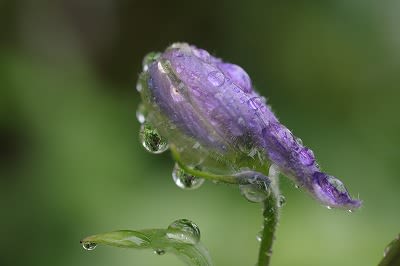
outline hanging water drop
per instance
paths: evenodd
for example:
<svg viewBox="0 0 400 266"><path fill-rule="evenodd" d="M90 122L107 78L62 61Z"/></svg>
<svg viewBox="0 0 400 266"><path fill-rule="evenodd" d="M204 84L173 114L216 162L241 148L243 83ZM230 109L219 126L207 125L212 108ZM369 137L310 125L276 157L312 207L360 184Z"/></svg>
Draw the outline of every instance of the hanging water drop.
<svg viewBox="0 0 400 266"><path fill-rule="evenodd" d="M176 163L173 170L172 175L174 181L177 186L183 189L191 190L199 188L204 182L205 181L203 178L199 178L194 176L187 173Z"/></svg>
<svg viewBox="0 0 400 266"><path fill-rule="evenodd" d="M160 255L164 255L166 253L165 250L158 248L159 249L155 249L154 252L155 254Z"/></svg>
<svg viewBox="0 0 400 266"><path fill-rule="evenodd" d="M137 109L136 113L136 117L139 123L143 124L146 120L147 115L147 111L144 105L142 104L140 104Z"/></svg>
<svg viewBox="0 0 400 266"><path fill-rule="evenodd" d="M247 184L243 185L239 185L239 188L241 193L248 201L256 203L261 202L263 202L267 197L268 196L267 191L262 190L258 185L250 184Z"/></svg>
<svg viewBox="0 0 400 266"><path fill-rule="evenodd" d="M167 236L169 239L173 239L180 242L191 244L195 244L199 242L200 240L200 230L198 226L193 222L187 219L180 219L175 221L168 226L167 232Z"/></svg>
<svg viewBox="0 0 400 266"><path fill-rule="evenodd" d="M97 244L93 242L82 242L82 246L85 250L90 251L94 250L96 248Z"/></svg>
<svg viewBox="0 0 400 266"><path fill-rule="evenodd" d="M331 206L327 205L326 208L330 210L331 209L333 208Z"/></svg>
<svg viewBox="0 0 400 266"><path fill-rule="evenodd" d="M143 124L141 127L140 132L140 139L143 146L146 150L152 153L157 154L161 153L167 150L168 148L168 143L166 139L160 135L156 129L147 124Z"/></svg>
<svg viewBox="0 0 400 266"><path fill-rule="evenodd" d="M284 206L286 202L286 198L282 195L280 195L279 198L278 206L281 207L283 207Z"/></svg>

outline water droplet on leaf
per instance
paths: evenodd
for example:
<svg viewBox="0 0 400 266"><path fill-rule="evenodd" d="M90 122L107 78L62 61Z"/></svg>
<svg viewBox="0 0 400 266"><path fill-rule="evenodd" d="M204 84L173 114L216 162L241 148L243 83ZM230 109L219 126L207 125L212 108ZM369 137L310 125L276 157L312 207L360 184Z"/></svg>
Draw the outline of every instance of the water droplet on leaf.
<svg viewBox="0 0 400 266"><path fill-rule="evenodd" d="M160 255L164 255L165 254L165 250L161 249L155 249L154 252L155 254Z"/></svg>
<svg viewBox="0 0 400 266"><path fill-rule="evenodd" d="M168 143L166 139L160 135L156 129L147 124L143 124L141 127L140 132L140 139L143 146L146 150L152 153L157 154L161 153L167 150L168 148Z"/></svg>
<svg viewBox="0 0 400 266"><path fill-rule="evenodd" d="M183 189L191 190L192 189L196 189L200 187L204 182L205 181L203 178L199 178L194 176L187 173L176 163L173 170L172 175L174 181L177 186Z"/></svg>
<svg viewBox="0 0 400 266"><path fill-rule="evenodd" d="M208 77L208 81L214 86L218 87L222 85L223 85L224 81L225 81L225 77L223 73L219 71L213 71L209 73L207 79Z"/></svg>
<svg viewBox="0 0 400 266"><path fill-rule="evenodd" d="M195 244L199 242L200 240L200 230L198 226L194 223L191 221L187 219L180 219L175 221L168 226L167 233L167 237L171 239L174 239L178 241L187 243L191 244Z"/></svg>
<svg viewBox="0 0 400 266"><path fill-rule="evenodd" d="M82 242L82 246L85 250L90 251L94 250L96 248L97 244L93 242Z"/></svg>

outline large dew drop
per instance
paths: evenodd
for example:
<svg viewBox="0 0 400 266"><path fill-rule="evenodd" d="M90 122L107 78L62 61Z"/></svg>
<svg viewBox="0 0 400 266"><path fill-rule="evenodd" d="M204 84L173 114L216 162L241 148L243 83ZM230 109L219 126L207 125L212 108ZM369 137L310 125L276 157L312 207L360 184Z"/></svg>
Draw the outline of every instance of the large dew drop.
<svg viewBox="0 0 400 266"><path fill-rule="evenodd" d="M90 242L82 242L82 247L86 250L91 251L95 249L97 245L96 243Z"/></svg>
<svg viewBox="0 0 400 266"><path fill-rule="evenodd" d="M170 239L189 244L195 244L199 242L200 240L200 230L198 226L194 223L191 221L187 219L180 219L175 221L168 226L167 233L167 237Z"/></svg>
<svg viewBox="0 0 400 266"><path fill-rule="evenodd" d="M187 173L176 163L173 170L172 175L174 181L177 186L183 189L191 190L199 188L204 182L205 181L203 178L199 178L194 176Z"/></svg>
<svg viewBox="0 0 400 266"><path fill-rule="evenodd" d="M167 150L168 148L168 143L166 139L160 135L156 129L147 124L143 124L141 127L140 132L140 140L144 148L148 151L152 153L157 154L161 153Z"/></svg>
<svg viewBox="0 0 400 266"><path fill-rule="evenodd" d="M268 194L268 192L262 189L257 185L253 184L246 184L242 185L239 185L239 188L241 193L248 201L256 203L261 202L262 202L267 198Z"/></svg>

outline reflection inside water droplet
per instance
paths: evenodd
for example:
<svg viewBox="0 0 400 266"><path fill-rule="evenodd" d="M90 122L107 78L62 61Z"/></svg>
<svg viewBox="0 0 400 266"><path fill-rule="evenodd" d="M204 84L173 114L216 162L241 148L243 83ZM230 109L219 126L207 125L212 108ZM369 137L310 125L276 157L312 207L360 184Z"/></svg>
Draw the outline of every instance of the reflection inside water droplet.
<svg viewBox="0 0 400 266"><path fill-rule="evenodd" d="M90 251L94 250L96 248L97 244L92 242L84 242L83 241L82 246L85 250Z"/></svg>
<svg viewBox="0 0 400 266"><path fill-rule="evenodd" d="M200 187L204 182L205 181L203 178L199 178L194 176L187 173L176 163L173 170L172 175L174 181L177 186L183 189L191 190L192 189L196 189Z"/></svg>
<svg viewBox="0 0 400 266"><path fill-rule="evenodd" d="M332 207L328 205L328 206L325 207L328 209L332 209Z"/></svg>
<svg viewBox="0 0 400 266"><path fill-rule="evenodd" d="M146 150L152 153L157 154L161 153L167 150L168 148L168 143L166 139L160 135L156 129L147 124L143 124L141 127L140 132L140 139L143 146Z"/></svg>

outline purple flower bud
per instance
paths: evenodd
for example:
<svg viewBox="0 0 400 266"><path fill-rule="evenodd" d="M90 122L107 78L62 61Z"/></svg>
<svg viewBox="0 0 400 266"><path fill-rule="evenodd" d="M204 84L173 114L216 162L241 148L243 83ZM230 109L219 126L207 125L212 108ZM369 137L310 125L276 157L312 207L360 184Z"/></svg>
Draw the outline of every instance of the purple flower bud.
<svg viewBox="0 0 400 266"><path fill-rule="evenodd" d="M184 43L177 43L169 47L165 52L146 63L141 79L145 88L141 92L144 103L147 107L149 116L147 120L172 144L176 146L200 145L203 149L199 152L206 153L217 161L228 161L228 165L234 172L236 163L240 162L243 157L258 155L261 160L265 159L278 166L279 170L292 179L297 185L302 187L322 203L334 207L353 209L359 207L361 203L351 198L341 182L337 179L321 172L316 162L313 152L302 144L287 128L280 123L267 104L265 99L253 90L251 81L247 73L239 66L225 62L212 56L206 51ZM196 151L191 151L185 156L197 158Z"/></svg>

